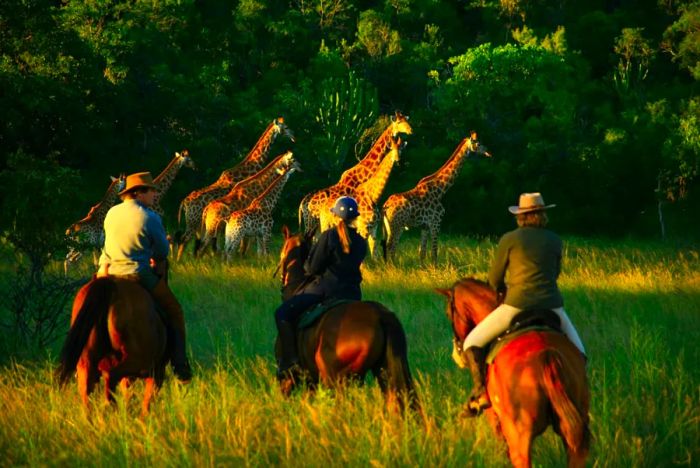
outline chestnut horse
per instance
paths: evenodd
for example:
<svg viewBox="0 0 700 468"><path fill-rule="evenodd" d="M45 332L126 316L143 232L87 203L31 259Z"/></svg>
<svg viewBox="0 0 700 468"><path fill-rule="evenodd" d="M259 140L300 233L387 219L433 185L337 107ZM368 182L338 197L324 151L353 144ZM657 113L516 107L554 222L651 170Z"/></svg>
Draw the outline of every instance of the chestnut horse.
<svg viewBox="0 0 700 468"><path fill-rule="evenodd" d="M148 291L135 281L110 277L92 279L78 291L73 304L70 329L65 340L60 357L60 364L57 372L60 385L65 385L75 372L77 376L79 393L85 406L89 407L89 396L102 375L105 381L106 400L113 403L116 386L124 379L144 378L146 383L141 414L147 413L153 394L163 384L166 361L166 328Z"/></svg>
<svg viewBox="0 0 700 468"><path fill-rule="evenodd" d="M586 374L584 357L563 333L543 329L532 329L517 336L502 347L488 368L486 386L493 406L485 411L496 434L504 437L507 443L511 462L516 467L531 467L531 448L533 441L551 425L564 442L570 467L584 467L590 444L589 419L588 414L590 395ZM457 282L449 289L436 289L448 298L447 315L453 330L453 358L460 367L467 366L461 355L463 343L469 332L498 305L497 293L486 283L468 277Z"/></svg>
<svg viewBox="0 0 700 468"><path fill-rule="evenodd" d="M297 332L298 357L308 384L313 387L320 382L329 386L336 386L349 379L361 382L370 370L375 377L390 407L398 402L400 408L409 408L420 411L420 406L416 396L407 358L407 346L405 332L396 315L380 303L369 301L348 301L331 308L310 326ZM285 225L283 229L284 239L278 269L282 270L282 299L287 300L307 281L303 266L310 249L314 232L292 235ZM281 352L278 338L275 347L276 358L280 358ZM294 389L282 386L283 393L288 394Z"/></svg>

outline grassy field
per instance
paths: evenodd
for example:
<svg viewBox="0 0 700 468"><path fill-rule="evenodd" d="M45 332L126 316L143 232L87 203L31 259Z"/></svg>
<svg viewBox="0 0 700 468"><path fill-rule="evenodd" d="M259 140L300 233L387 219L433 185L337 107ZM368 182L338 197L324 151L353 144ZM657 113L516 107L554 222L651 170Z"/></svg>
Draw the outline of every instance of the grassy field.
<svg viewBox="0 0 700 468"><path fill-rule="evenodd" d="M215 259L185 260L173 266L171 284L186 310L190 348L198 374L191 384L182 388L169 377L147 418L139 418L140 385L135 386L130 402L120 396L115 409L104 407L101 392L94 395L94 411L89 415L82 409L74 384L60 391L51 381L60 339L39 358L6 361L0 372L0 455L5 466L85 465L92 466L267 466L508 466L504 445L493 437L485 417L467 421L457 416L470 387L470 378L451 361L451 333L444 311L444 301L432 288L446 287L462 276L484 277L494 246L493 241L452 237L443 243L439 267L421 268L416 261L416 240L402 241L399 262L390 268L377 261L368 261L364 273L364 298L380 301L396 312L403 322L409 342L409 359L426 416L402 418L384 410L381 394L373 382L336 394L323 389L312 397L303 393L284 400L276 387L272 349L275 332L272 312L280 300L278 279L271 278L277 257L244 259L227 266ZM568 311L588 349L593 443L589 465L606 467L700 465L700 370L700 262L698 249L657 244L566 239L564 272L560 280ZM551 429L535 443L534 460L537 466L565 466L565 453ZM77 273L88 275L87 266Z"/></svg>

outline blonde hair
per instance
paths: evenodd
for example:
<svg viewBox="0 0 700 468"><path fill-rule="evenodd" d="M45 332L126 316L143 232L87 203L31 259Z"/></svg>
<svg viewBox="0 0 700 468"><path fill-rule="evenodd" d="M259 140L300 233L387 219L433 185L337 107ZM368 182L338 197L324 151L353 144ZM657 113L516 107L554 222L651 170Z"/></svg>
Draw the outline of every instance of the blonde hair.
<svg viewBox="0 0 700 468"><path fill-rule="evenodd" d="M348 226L344 220L340 220L336 227L339 237L341 243L342 249L345 254L349 254L350 250L351 243L350 234L348 228Z"/></svg>
<svg viewBox="0 0 700 468"><path fill-rule="evenodd" d="M516 220L518 227L545 227L548 222L548 218L546 212L543 210L537 210L539 211L534 211L522 213L516 215Z"/></svg>

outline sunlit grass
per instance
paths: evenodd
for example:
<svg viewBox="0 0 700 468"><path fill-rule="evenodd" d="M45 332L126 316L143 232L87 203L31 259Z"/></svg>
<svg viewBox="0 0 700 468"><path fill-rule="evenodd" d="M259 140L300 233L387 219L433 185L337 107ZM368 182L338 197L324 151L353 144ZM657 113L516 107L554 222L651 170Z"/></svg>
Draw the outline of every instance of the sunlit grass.
<svg viewBox="0 0 700 468"><path fill-rule="evenodd" d="M323 388L316 395L298 394L287 400L281 396L275 384L272 348L275 332L272 313L280 300L278 280L271 278L277 257L240 259L228 264L212 257L199 260L186 259L173 265L171 283L186 311L189 344L198 377L189 385L181 388L169 377L145 420L139 417L142 384L133 386L129 401L120 395L115 408L105 407L101 388L93 397L90 415L83 410L74 384L59 390L51 380L59 343L31 361L7 362L0 371L0 452L6 465L184 466L242 465L343 466L508 466L504 445L492 435L485 418L467 421L456 417L471 385L468 377L450 359L450 330L444 315L444 302L432 289L449 286L462 275L484 278L495 243L490 240L450 238L441 245L439 267L419 266L416 240L402 240L398 261L389 267L377 259L368 260L364 272L364 298L383 302L400 316L408 337L410 363L426 415L403 418L385 411L381 394L373 382L338 393ZM568 312L581 333L589 355L589 375L592 392L591 417L594 440L589 466L642 466L697 465L700 461L700 372L695 368L700 356L700 284L698 250L661 245L568 239L561 282ZM565 457L560 441L550 430L535 443L534 458L538 466L563 466ZM82 263L74 274L88 276L90 267Z"/></svg>

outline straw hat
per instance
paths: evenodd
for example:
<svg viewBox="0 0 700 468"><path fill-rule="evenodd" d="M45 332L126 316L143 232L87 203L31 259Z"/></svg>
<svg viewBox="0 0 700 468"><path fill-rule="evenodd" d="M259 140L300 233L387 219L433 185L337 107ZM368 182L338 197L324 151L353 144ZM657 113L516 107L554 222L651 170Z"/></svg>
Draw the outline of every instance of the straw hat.
<svg viewBox="0 0 700 468"><path fill-rule="evenodd" d="M518 206L511 206L507 209L513 214L519 214L538 211L548 209L556 206L555 204L545 205L542 195L538 192L533 193L521 193Z"/></svg>
<svg viewBox="0 0 700 468"><path fill-rule="evenodd" d="M126 177L125 187L119 194L120 196L125 194L137 188L142 187L147 187L151 188L156 189L152 176L150 172L141 172L139 173L135 173L130 175Z"/></svg>

